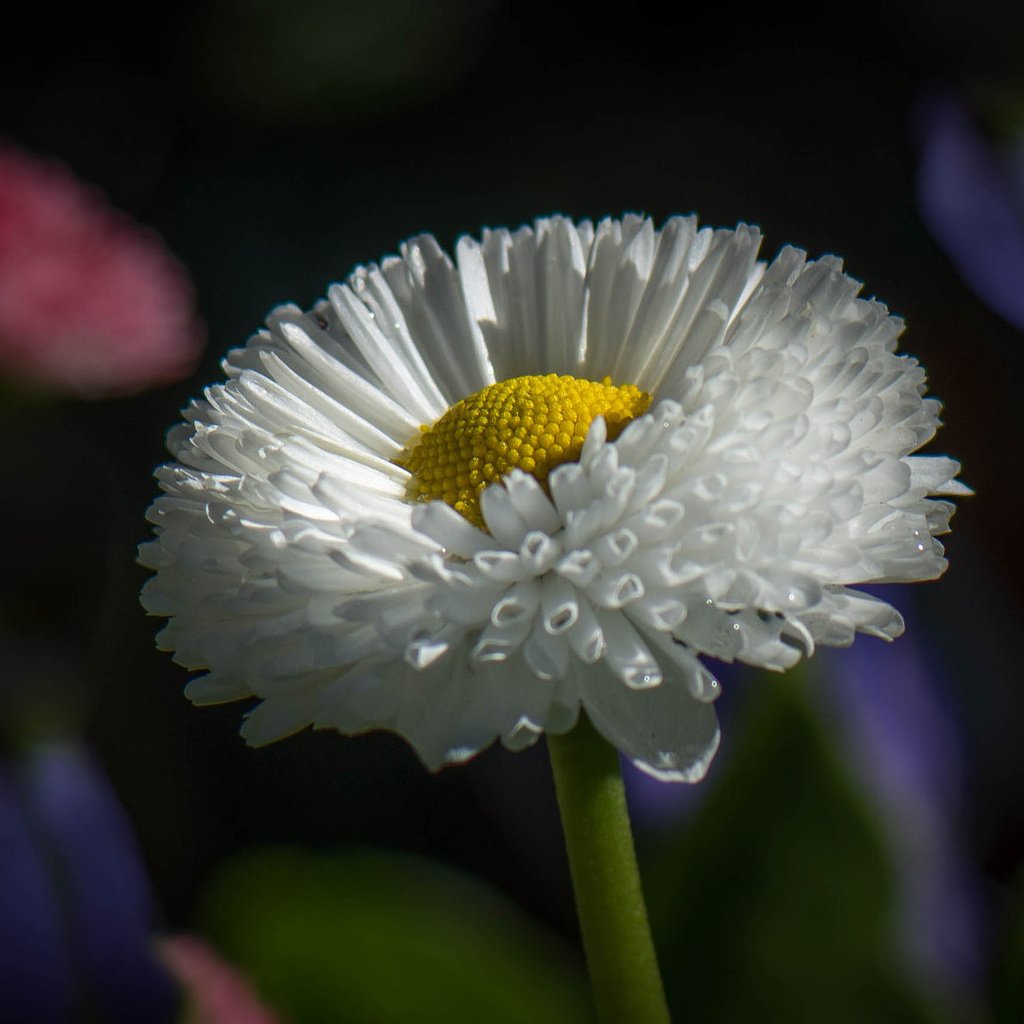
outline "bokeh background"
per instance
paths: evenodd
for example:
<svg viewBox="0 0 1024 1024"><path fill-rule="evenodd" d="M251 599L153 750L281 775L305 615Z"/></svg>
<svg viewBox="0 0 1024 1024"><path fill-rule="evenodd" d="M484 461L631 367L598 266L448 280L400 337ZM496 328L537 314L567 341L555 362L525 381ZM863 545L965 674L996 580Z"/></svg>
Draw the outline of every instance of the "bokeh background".
<svg viewBox="0 0 1024 1024"><path fill-rule="evenodd" d="M180 694L187 675L159 652L136 596L146 574L134 564L167 428L277 302L312 303L330 283L424 229L450 247L457 236L558 211L575 217L698 212L706 225L761 224L768 258L784 243L845 256L847 269L909 322L902 348L922 358L948 423L929 450L958 456L977 497L960 501L943 581L891 592L910 629L894 646L866 638L786 680L727 670L722 749L706 783L685 791L629 776L637 839L670 999L679 1020L1007 1022L1024 1019L1024 689L1020 688L1022 379L1024 364L1024 16L1000 1L732 7L664 10L641 0L601 13L596 5L486 0L291 0L87 4L57 17L45 5L20 5L0 66L0 137L62 163L159 236L191 275L208 342L191 376L128 396L87 399L24 393L13 375L3 391L0 659L4 713L0 813L0 1002L27 1020L191 1020L386 1021L588 1021L570 885L544 747L516 756L493 749L465 767L430 776L397 737L306 734L254 752L238 739L239 706L194 710ZM202 962L152 951L169 936L199 937Z"/></svg>

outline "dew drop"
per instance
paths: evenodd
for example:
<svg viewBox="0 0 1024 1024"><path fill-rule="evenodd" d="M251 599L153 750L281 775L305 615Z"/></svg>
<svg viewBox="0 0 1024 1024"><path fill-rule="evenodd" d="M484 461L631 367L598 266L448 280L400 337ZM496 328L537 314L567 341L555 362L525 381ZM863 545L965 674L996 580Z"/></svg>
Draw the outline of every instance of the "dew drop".
<svg viewBox="0 0 1024 1024"><path fill-rule="evenodd" d="M707 676L702 679L702 686L698 695L697 699L703 702L708 703L714 702L720 696L721 690L721 685L717 679L711 676Z"/></svg>
<svg viewBox="0 0 1024 1024"><path fill-rule="evenodd" d="M659 670L652 666L638 666L627 669L623 675L624 680L628 686L634 689L641 689L653 687L661 684L663 677Z"/></svg>

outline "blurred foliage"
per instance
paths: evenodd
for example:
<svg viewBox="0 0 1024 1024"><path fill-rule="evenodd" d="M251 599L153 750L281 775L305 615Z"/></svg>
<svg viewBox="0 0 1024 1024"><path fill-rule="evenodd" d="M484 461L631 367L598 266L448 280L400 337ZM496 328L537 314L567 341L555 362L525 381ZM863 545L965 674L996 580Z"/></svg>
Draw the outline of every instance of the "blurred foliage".
<svg viewBox="0 0 1024 1024"><path fill-rule="evenodd" d="M428 99L447 86L475 63L494 0L443 0L425 5L417 0L396 0L370 5L352 0L309 0L283 5L267 0L214 0L200 7L196 34L199 44L189 57L199 90L235 112L257 119L295 118L307 120L338 114L352 115L375 114Z"/></svg>
<svg viewBox="0 0 1024 1024"><path fill-rule="evenodd" d="M331 855L275 846L243 854L228 863L214 880L201 915L206 931L227 957L248 973L268 1003L285 1014L291 1024L382 1024L486 1022L490 1024L588 1024L593 1020L589 991L582 965L572 951L496 893L468 877L414 857L354 847Z"/></svg>
<svg viewBox="0 0 1024 1024"><path fill-rule="evenodd" d="M999 955L995 965L995 1020L1000 1024L1017 1024L1024 1019L1024 870L1018 874L1013 892L1006 902L1005 919L1002 930Z"/></svg>
<svg viewBox="0 0 1024 1024"><path fill-rule="evenodd" d="M763 1020L839 1024L934 1022L943 1019L910 988L895 937L894 883L878 828L836 759L833 746L807 701L799 672L755 681L745 696L743 721L734 725L735 744L698 813L652 851L644 881L669 999L680 1018L704 1022Z"/></svg>
<svg viewBox="0 0 1024 1024"><path fill-rule="evenodd" d="M883 832L847 773L806 694L804 679L797 673L748 687L730 756L695 815L652 839L641 860L668 996L679 1018L710 1023L764 1019L837 1024L939 1024L959 1017L917 987L897 935L897 887ZM236 856L214 879L200 921L225 954L252 976L266 999L296 1023L409 1021L570 1022L592 1020L582 966L560 942L491 890L461 874L409 856L355 847L333 855L276 847ZM1005 1021L1015 1020L1022 1001L1018 964L1022 932L1019 921L1011 933L1001 995Z"/></svg>

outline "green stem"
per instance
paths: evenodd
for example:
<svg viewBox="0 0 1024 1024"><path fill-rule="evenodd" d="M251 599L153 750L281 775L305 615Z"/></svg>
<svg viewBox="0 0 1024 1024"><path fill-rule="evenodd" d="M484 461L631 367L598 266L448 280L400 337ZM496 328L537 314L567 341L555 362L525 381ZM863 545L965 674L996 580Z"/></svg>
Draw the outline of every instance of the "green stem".
<svg viewBox="0 0 1024 1024"><path fill-rule="evenodd" d="M588 968L599 1020L604 1024L666 1024L670 1021L640 882L617 753L582 714L578 726L567 734L547 738Z"/></svg>

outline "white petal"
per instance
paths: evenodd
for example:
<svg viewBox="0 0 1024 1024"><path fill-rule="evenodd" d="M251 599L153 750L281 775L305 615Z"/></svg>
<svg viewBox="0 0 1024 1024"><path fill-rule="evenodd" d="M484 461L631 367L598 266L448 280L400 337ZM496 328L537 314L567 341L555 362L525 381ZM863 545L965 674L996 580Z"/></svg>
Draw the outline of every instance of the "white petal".
<svg viewBox="0 0 1024 1024"><path fill-rule="evenodd" d="M411 520L413 528L429 537L450 553L468 559L479 552L489 549L493 543L487 534L473 526L461 515L440 500L418 505L413 509Z"/></svg>
<svg viewBox="0 0 1024 1024"><path fill-rule="evenodd" d="M408 342L414 346L449 405L495 381L492 368L482 335L468 314L459 276L448 257L431 236L422 236L402 246L402 259L391 258L382 261L380 277L371 268L364 278L365 286L357 290L363 300L375 307L383 330L407 333ZM396 305L401 315L393 313Z"/></svg>
<svg viewBox="0 0 1024 1024"><path fill-rule="evenodd" d="M720 737L715 712L709 704L694 700L681 682L669 675L659 685L638 691L628 689L609 673L595 666L581 683L584 708L594 725L610 743L619 748L637 767L660 780L695 783L703 778L719 744Z"/></svg>
<svg viewBox="0 0 1024 1024"><path fill-rule="evenodd" d="M917 456L907 460L911 473L911 487L922 487L930 494L969 495L973 493L969 487L954 479L960 469L959 462L945 457L925 457Z"/></svg>
<svg viewBox="0 0 1024 1024"><path fill-rule="evenodd" d="M576 372L579 362L585 249L578 229L564 218L551 218L512 233L505 231L485 232L481 243L461 238L458 248L459 267L470 313L483 336L496 380L532 373Z"/></svg>

